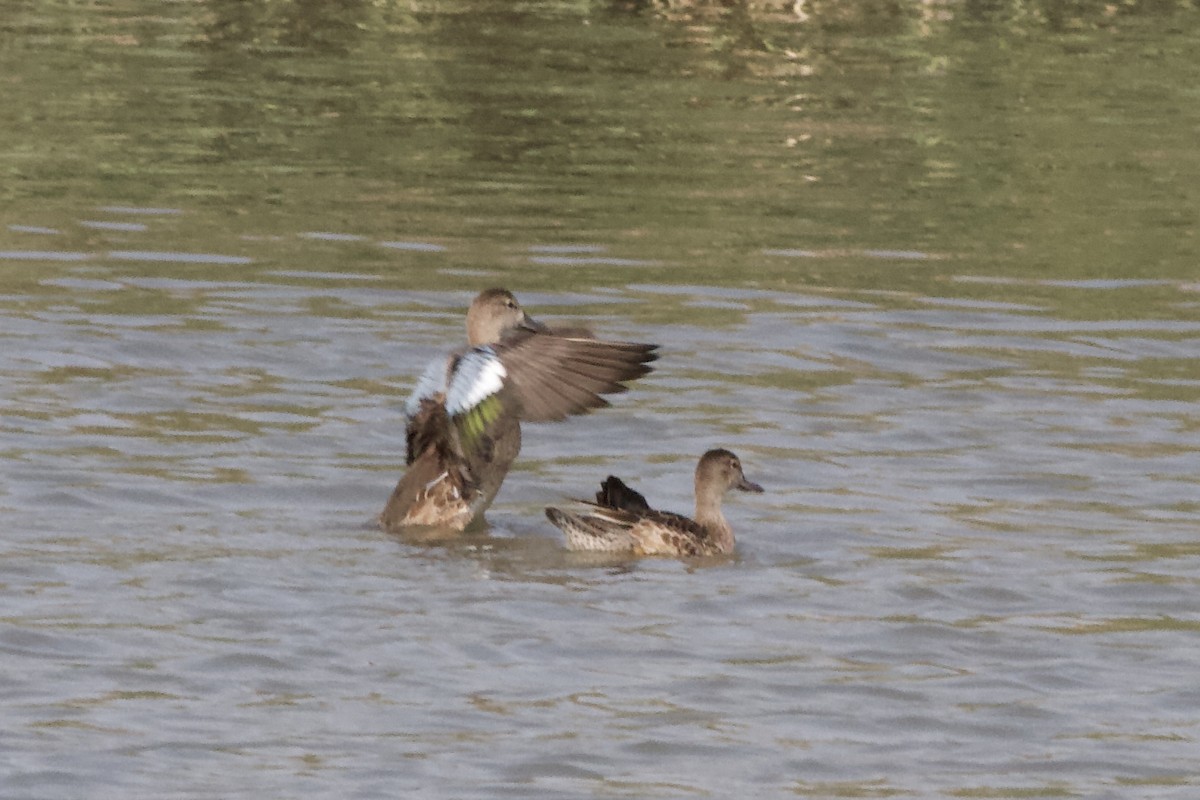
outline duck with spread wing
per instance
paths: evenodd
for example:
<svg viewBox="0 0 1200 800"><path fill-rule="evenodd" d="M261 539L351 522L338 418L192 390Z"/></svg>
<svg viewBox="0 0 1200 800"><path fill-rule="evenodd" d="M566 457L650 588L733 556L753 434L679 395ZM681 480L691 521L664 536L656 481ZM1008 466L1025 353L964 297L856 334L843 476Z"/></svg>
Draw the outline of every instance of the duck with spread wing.
<svg viewBox="0 0 1200 800"><path fill-rule="evenodd" d="M406 469L379 518L382 527L393 532L416 527L461 531L482 524L483 513L493 501L521 445L520 422L554 421L609 405L603 396L626 391L625 383L648 374L657 355L657 345L598 340L582 329L554 331L531 318L508 289L492 288L477 295L467 314L468 346L430 364L417 383L406 405Z"/></svg>

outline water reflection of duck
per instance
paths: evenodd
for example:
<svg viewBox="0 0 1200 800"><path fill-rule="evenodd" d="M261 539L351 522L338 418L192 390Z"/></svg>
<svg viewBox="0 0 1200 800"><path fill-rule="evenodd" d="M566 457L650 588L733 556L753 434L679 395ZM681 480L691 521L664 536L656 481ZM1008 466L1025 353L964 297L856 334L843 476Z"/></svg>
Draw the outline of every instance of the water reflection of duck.
<svg viewBox="0 0 1200 800"><path fill-rule="evenodd" d="M623 392L625 382L648 374L657 345L603 341L577 330L554 332L529 317L509 290L497 288L484 291L473 300L467 315L468 346L434 362L424 371L406 405L406 470L378 519L388 531L418 526L460 531L478 521L492 502L521 446L520 421L550 421L609 405L601 395Z"/></svg>
<svg viewBox="0 0 1200 800"><path fill-rule="evenodd" d="M551 507L544 510L550 521L565 532L569 549L582 551L627 552L638 555L699 556L731 554L735 543L734 535L721 510L723 496L730 489L759 493L764 489L746 479L739 458L726 449L712 449L702 456L695 470L696 510L694 520L682 515L652 509L641 494L631 489L615 476L609 476L602 484L595 503L584 501L588 509L577 514Z"/></svg>

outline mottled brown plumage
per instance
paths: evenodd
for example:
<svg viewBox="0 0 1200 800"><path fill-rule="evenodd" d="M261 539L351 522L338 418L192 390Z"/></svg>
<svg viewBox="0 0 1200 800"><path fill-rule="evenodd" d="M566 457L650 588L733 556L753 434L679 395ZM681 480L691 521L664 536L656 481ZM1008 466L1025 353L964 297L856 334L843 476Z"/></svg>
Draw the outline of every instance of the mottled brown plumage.
<svg viewBox="0 0 1200 800"><path fill-rule="evenodd" d="M695 474L696 513L694 519L673 513L651 509L643 497L614 476L609 476L602 484L595 503L584 501L585 510L575 513L551 507L545 509L548 519L566 534L568 547L573 550L615 552L627 552L635 555L696 556L731 554L735 544L734 535L721 510L722 497L730 489L762 493L762 487L745 479L739 458L728 450L714 448L700 458Z"/></svg>
<svg viewBox="0 0 1200 800"><path fill-rule="evenodd" d="M492 502L521 446L520 421L553 421L608 405L603 395L626 391L625 382L646 375L657 357L655 345L597 340L581 329L558 334L530 318L507 289L489 289L476 297L467 314L468 347L432 364L420 380L408 405L406 472L394 490L379 520L386 529L399 530L416 526L462 530L482 519L482 514Z"/></svg>

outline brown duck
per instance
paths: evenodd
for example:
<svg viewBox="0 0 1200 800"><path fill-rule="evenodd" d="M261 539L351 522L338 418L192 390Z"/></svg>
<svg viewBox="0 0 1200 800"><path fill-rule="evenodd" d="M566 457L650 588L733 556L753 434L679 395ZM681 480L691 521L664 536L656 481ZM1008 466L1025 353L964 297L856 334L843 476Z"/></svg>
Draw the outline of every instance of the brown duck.
<svg viewBox="0 0 1200 800"><path fill-rule="evenodd" d="M396 531L416 526L460 531L481 523L484 511L490 506L521 446L520 421L553 421L608 405L602 395L626 391L624 383L648 374L656 357L656 345L596 340L585 330L552 331L528 316L510 291L496 287L480 293L471 304L466 321L468 346L428 365L406 404L406 470L378 519L385 529Z"/></svg>
<svg viewBox="0 0 1200 800"><path fill-rule="evenodd" d="M626 552L636 555L655 555L692 557L730 554L736 545L734 535L721 510L722 498L729 489L760 493L764 488L747 480L738 457L726 449L712 449L702 456L695 470L695 488L696 508L694 518L652 509L641 494L631 489L615 476L610 476L602 483L595 502L582 501L588 508L583 512L573 513L551 507L544 510L550 521L565 532L569 549L583 551Z"/></svg>

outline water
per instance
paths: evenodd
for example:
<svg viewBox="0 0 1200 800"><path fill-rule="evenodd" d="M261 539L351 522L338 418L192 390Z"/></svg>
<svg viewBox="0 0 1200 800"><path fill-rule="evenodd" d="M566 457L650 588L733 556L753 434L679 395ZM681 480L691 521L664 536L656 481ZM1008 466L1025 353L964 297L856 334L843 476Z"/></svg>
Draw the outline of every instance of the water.
<svg viewBox="0 0 1200 800"><path fill-rule="evenodd" d="M0 598L0 796L17 798L170 797L1191 797L1196 795L1200 642L1197 208L1197 31L1193 10L1072 17L945 5L892 17L850 4L800 22L786 14L754 17L768 51L737 44L737 23L713 14L625 14L598 4L479 4L462 13L355 4L234 14L241 6L132 3L110 6L7 4L0 59L9 97L0 226ZM532 426L483 534L433 546L388 537L370 525L399 474L402 400L427 360L462 338L462 311L478 289L508 284L540 319L590 322L603 336L661 343L659 368L607 410L562 424ZM661 508L688 511L694 459L709 446L731 447L767 493L728 499L739 554L728 562L598 561L567 552L540 510L618 473Z"/></svg>

